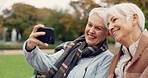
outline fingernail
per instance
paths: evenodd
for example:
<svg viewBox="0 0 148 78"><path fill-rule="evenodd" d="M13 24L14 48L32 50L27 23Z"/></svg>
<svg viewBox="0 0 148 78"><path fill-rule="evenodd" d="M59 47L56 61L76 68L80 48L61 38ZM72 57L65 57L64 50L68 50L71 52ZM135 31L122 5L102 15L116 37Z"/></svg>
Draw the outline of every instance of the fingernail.
<svg viewBox="0 0 148 78"><path fill-rule="evenodd" d="M45 43L46 46L49 46L47 45L49 44Z"/></svg>

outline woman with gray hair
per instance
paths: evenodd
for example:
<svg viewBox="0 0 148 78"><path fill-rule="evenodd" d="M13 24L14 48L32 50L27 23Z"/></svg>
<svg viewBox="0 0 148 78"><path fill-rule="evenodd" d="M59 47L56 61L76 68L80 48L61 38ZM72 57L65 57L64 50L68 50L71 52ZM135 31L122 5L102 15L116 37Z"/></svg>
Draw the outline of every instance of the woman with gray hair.
<svg viewBox="0 0 148 78"><path fill-rule="evenodd" d="M144 31L145 23L145 18L143 13L140 9L139 7L132 3L120 3L122 4L117 4L110 8L107 13L107 26L109 30L110 35L115 39L115 41L119 42L121 45L119 52L115 55L113 59L109 70L108 77L109 78L148 78L148 31L145 29Z"/></svg>
<svg viewBox="0 0 148 78"><path fill-rule="evenodd" d="M38 70L39 72L43 72L47 74L46 77L47 78L106 78L107 76L107 74L113 55L108 49L107 39L106 41L106 39L108 35L108 31L107 28L106 28L103 20L104 14L106 11L106 9L102 8L95 8L91 10L89 14L88 22L85 29L85 34L70 42L66 42L63 46L60 46L60 51L58 46L58 49L56 53L52 55L48 55L44 53L42 53L38 46L48 46L48 44L40 41L35 37L37 37L41 35L45 35L45 33L43 32L36 32L37 29L40 28L44 27L44 25L36 25L33 29L33 30L28 39L24 44L23 49L27 62L34 68Z"/></svg>

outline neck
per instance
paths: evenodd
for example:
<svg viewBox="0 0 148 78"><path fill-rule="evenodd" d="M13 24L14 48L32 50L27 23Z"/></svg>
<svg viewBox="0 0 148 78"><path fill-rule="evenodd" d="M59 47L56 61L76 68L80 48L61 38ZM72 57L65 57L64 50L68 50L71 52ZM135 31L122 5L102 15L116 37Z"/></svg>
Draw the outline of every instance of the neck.
<svg viewBox="0 0 148 78"><path fill-rule="evenodd" d="M135 42L140 38L141 34L142 33L140 29L139 28L137 29L130 34L124 39L119 42L120 43L126 47L129 48L129 46ZM134 30L134 29L133 28L133 30Z"/></svg>

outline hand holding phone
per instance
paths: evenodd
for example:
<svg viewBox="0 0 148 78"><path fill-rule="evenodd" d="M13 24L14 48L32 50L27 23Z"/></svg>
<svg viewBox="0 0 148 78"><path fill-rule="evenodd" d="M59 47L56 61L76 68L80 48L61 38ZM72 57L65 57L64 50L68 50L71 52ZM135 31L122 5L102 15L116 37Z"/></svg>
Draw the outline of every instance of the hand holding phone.
<svg viewBox="0 0 148 78"><path fill-rule="evenodd" d="M49 28L45 27L44 28L40 28L36 31L39 32L45 32L46 34L42 36L39 36L36 38L44 43L53 44L55 43L55 34L53 28Z"/></svg>

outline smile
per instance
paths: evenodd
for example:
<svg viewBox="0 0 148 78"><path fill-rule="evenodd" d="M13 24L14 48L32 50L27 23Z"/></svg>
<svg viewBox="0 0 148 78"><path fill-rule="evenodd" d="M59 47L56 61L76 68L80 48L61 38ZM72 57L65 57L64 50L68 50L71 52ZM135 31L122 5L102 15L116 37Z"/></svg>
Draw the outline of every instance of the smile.
<svg viewBox="0 0 148 78"><path fill-rule="evenodd" d="M112 31L112 35L115 36L120 29L117 29Z"/></svg>
<svg viewBox="0 0 148 78"><path fill-rule="evenodd" d="M89 35L88 33L88 38L93 39L97 38L95 37L97 36Z"/></svg>

